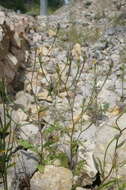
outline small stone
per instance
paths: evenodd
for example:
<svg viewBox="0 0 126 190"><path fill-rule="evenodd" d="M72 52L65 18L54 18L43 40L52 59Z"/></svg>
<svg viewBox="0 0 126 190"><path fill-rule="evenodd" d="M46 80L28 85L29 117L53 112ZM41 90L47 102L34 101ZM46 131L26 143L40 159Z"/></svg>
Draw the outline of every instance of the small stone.
<svg viewBox="0 0 126 190"><path fill-rule="evenodd" d="M112 27L106 30L106 35L112 36L113 35L116 33L116 28Z"/></svg>
<svg viewBox="0 0 126 190"><path fill-rule="evenodd" d="M0 26L0 43L3 39L3 35L4 37L3 30Z"/></svg>
<svg viewBox="0 0 126 190"><path fill-rule="evenodd" d="M77 187L76 190L87 190L81 187Z"/></svg>
<svg viewBox="0 0 126 190"><path fill-rule="evenodd" d="M79 178L79 176L75 175L73 178L73 185L74 185L78 184Z"/></svg>
<svg viewBox="0 0 126 190"><path fill-rule="evenodd" d="M67 92L63 92L59 94L60 99L61 98L63 98L67 97L68 93L67 95Z"/></svg>
<svg viewBox="0 0 126 190"><path fill-rule="evenodd" d="M99 42L95 44L93 48L94 49L98 50L102 50L106 49L108 44L106 43L108 42Z"/></svg>
<svg viewBox="0 0 126 190"><path fill-rule="evenodd" d="M20 133L20 137L24 140L32 140L32 138L33 138L37 135L39 130L38 128L39 127L33 124L27 123L29 122L25 122L23 123L22 124Z"/></svg>
<svg viewBox="0 0 126 190"><path fill-rule="evenodd" d="M48 48L44 47L39 47L37 50L37 54L40 55L47 56L49 52Z"/></svg>
<svg viewBox="0 0 126 190"><path fill-rule="evenodd" d="M16 99L15 104L18 104L22 106L22 108L27 109L28 109L32 102L33 102L34 98L29 94L23 91L19 91L16 95Z"/></svg>
<svg viewBox="0 0 126 190"><path fill-rule="evenodd" d="M48 108L44 107L41 108L41 107L34 104L30 106L29 111L30 118L28 118L32 121L33 120L38 120L38 118L41 119L47 116L48 112L47 111Z"/></svg>
<svg viewBox="0 0 126 190"><path fill-rule="evenodd" d="M42 100L52 101L52 99L50 95L49 97L49 92L45 90L42 92L38 93L38 95L37 95L39 100L44 99Z"/></svg>
<svg viewBox="0 0 126 190"><path fill-rule="evenodd" d="M120 62L120 56L117 54L112 54L111 57L112 61L116 64L119 64Z"/></svg>
<svg viewBox="0 0 126 190"><path fill-rule="evenodd" d="M4 23L5 19L5 13L1 11L0 12L0 25L2 25Z"/></svg>
<svg viewBox="0 0 126 190"><path fill-rule="evenodd" d="M76 60L80 59L82 53L81 50L81 45L78 43L76 43L73 47L72 52L72 56L76 58L74 59L78 59Z"/></svg>
<svg viewBox="0 0 126 190"><path fill-rule="evenodd" d="M15 32L14 37L15 42L19 49L20 47L21 49L21 39L18 34L19 33Z"/></svg>
<svg viewBox="0 0 126 190"><path fill-rule="evenodd" d="M56 32L50 29L48 32L49 37L55 37L56 36Z"/></svg>
<svg viewBox="0 0 126 190"><path fill-rule="evenodd" d="M35 43L39 41L41 41L41 35L40 35L36 33L33 35L33 42Z"/></svg>
<svg viewBox="0 0 126 190"><path fill-rule="evenodd" d="M10 53L7 55L8 63L9 61L10 65L15 66L17 65L18 61L16 57Z"/></svg>
<svg viewBox="0 0 126 190"><path fill-rule="evenodd" d="M19 109L15 111L14 109L12 112L12 116L13 120L17 123L21 123L19 122L24 121L27 119L27 115L25 113L22 109Z"/></svg>

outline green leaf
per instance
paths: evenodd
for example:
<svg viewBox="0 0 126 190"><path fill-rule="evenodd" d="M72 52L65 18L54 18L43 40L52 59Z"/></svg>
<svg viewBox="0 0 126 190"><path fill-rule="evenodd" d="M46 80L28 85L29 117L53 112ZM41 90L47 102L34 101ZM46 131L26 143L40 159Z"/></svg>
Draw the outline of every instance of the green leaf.
<svg viewBox="0 0 126 190"><path fill-rule="evenodd" d="M11 121L10 119L6 126L4 126L4 132L6 132L11 126Z"/></svg>
<svg viewBox="0 0 126 190"><path fill-rule="evenodd" d="M102 106L103 113L104 111L105 113L108 109L110 105L108 104L110 103L104 103Z"/></svg>
<svg viewBox="0 0 126 190"><path fill-rule="evenodd" d="M126 188L126 183L124 184L122 184L119 188L119 190L125 190Z"/></svg>
<svg viewBox="0 0 126 190"><path fill-rule="evenodd" d="M5 139L9 134L9 132L0 131L0 137L1 139Z"/></svg>
<svg viewBox="0 0 126 190"><path fill-rule="evenodd" d="M53 125L52 125L46 129L45 130L44 132L47 134L53 133L54 131L58 131L62 130L63 127L57 123Z"/></svg>
<svg viewBox="0 0 126 190"><path fill-rule="evenodd" d="M29 149L35 147L33 145L26 140L20 140L19 143L19 145L23 146L25 148Z"/></svg>
<svg viewBox="0 0 126 190"><path fill-rule="evenodd" d="M52 140L48 140L44 145L45 148L49 147L48 148L53 144L56 142Z"/></svg>
<svg viewBox="0 0 126 190"><path fill-rule="evenodd" d="M113 179L108 182L104 184L100 185L100 188L99 186L97 190L101 190L100 189L104 190L104 188L108 188L115 184L117 180L118 179Z"/></svg>
<svg viewBox="0 0 126 190"><path fill-rule="evenodd" d="M10 164L6 167L9 168L15 166L16 163L14 162Z"/></svg>
<svg viewBox="0 0 126 190"><path fill-rule="evenodd" d="M44 173L45 166L44 165L40 165L40 163L37 167L39 171L39 172Z"/></svg>
<svg viewBox="0 0 126 190"><path fill-rule="evenodd" d="M56 157L56 158L60 160L62 166L66 168L68 168L68 164L69 160L67 154L63 152L61 152L57 154Z"/></svg>

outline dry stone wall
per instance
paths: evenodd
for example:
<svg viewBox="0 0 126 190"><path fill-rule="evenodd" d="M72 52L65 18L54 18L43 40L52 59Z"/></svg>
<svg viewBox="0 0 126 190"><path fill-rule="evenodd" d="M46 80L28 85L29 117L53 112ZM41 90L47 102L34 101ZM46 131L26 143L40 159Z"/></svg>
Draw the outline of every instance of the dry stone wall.
<svg viewBox="0 0 126 190"><path fill-rule="evenodd" d="M27 58L26 60L28 54L27 50L29 50L29 42L27 37L29 25L29 19L31 18L23 15L18 15L13 12L6 13L6 9L5 11L0 11L0 78L4 77L6 79L6 83L10 86L12 86L12 84L16 77L20 75L19 71L21 68L21 70L25 67L27 60Z"/></svg>

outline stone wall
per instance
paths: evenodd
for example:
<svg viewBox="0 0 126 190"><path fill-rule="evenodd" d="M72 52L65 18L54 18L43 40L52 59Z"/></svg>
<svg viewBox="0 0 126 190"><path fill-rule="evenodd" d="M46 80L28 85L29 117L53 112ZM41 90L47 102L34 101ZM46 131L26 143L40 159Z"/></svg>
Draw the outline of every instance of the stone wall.
<svg viewBox="0 0 126 190"><path fill-rule="evenodd" d="M27 36L28 35L29 21L30 17L25 16L23 15L19 15L13 12L6 13L6 11L0 11L0 78L4 77L6 80L6 82L10 87L11 85L19 73L18 71L24 69L27 61L26 59L27 55L28 52L26 51L29 50L29 42Z"/></svg>

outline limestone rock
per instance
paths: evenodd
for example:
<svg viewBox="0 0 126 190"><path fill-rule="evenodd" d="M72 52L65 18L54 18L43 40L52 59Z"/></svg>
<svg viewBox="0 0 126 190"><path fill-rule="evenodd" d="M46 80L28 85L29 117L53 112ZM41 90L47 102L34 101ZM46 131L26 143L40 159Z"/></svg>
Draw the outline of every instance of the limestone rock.
<svg viewBox="0 0 126 190"><path fill-rule="evenodd" d="M4 36L2 27L0 27L0 43L3 39L3 35Z"/></svg>
<svg viewBox="0 0 126 190"><path fill-rule="evenodd" d="M116 118L119 116L116 116L111 119L103 126L101 126L97 132L96 139L96 146L94 151L94 155L97 161L97 157L103 163L105 152L107 147L109 143L112 139L115 139L110 145L107 152L106 156L104 172L106 176L110 170L110 168L112 167L112 163L115 159L116 161L116 162L118 170L117 175L122 177L125 176L125 172L124 167L119 167L120 164L125 162L125 153L126 149L125 144L125 138L126 132L124 131L120 137L119 136L119 132L118 131L114 126L116 126L116 122L115 124ZM119 120L118 124L121 129L123 129L125 128L125 124L124 124L126 120L125 116L126 114L124 114ZM119 139L118 146L116 154L116 157L114 153L116 145L116 140L118 137L120 138Z"/></svg>
<svg viewBox="0 0 126 190"><path fill-rule="evenodd" d="M76 59L80 59L81 53L82 55L81 50L81 45L78 43L76 43L73 48L72 51L72 56L76 58Z"/></svg>
<svg viewBox="0 0 126 190"><path fill-rule="evenodd" d="M40 55L47 56L49 52L50 51L46 48L48 47L43 47L45 46L38 48L37 50L37 54Z"/></svg>
<svg viewBox="0 0 126 190"><path fill-rule="evenodd" d="M36 154L30 151L19 150L16 155L15 158L15 163L16 163L14 168L10 168L10 170L8 172L8 180L10 184L8 184L12 187L9 189L20 189L20 188L22 184L26 187L28 187L29 183L29 180L32 175L33 175L37 168L38 164L38 159ZM16 172L16 176L15 174Z"/></svg>
<svg viewBox="0 0 126 190"><path fill-rule="evenodd" d="M30 124L27 122L22 122L22 126L19 128L21 129L20 132L20 136L23 140L27 140L34 141L35 140L37 133L38 135L39 130L37 126L32 124Z"/></svg>
<svg viewBox="0 0 126 190"><path fill-rule="evenodd" d="M1 11L0 12L0 24L3 24L5 20L5 13Z"/></svg>
<svg viewBox="0 0 126 190"><path fill-rule="evenodd" d="M19 110L14 110L12 111L12 115L11 116L13 120L17 123L19 123L26 120L27 119L27 115L26 114L22 109L17 109Z"/></svg>
<svg viewBox="0 0 126 190"><path fill-rule="evenodd" d="M47 90L43 90L43 92L38 93L38 96L39 100L44 99L48 101L52 101L52 99L49 95L49 92Z"/></svg>
<svg viewBox="0 0 126 190"><path fill-rule="evenodd" d="M18 33L16 31L14 35L14 40L18 47L21 48L21 39L19 37Z"/></svg>
<svg viewBox="0 0 126 190"><path fill-rule="evenodd" d="M14 67L12 66L17 66L18 61L15 56L13 56L10 52L7 56L8 61L10 65L10 66Z"/></svg>
<svg viewBox="0 0 126 190"><path fill-rule="evenodd" d="M44 189L51 190L71 190L72 186L72 177L73 179L72 173L71 171L67 169L62 167L58 167L51 165L47 165L46 167L45 165L44 173L36 173L31 180L31 189L33 190L37 188L39 188L41 190L46 190Z"/></svg>
<svg viewBox="0 0 126 190"><path fill-rule="evenodd" d="M16 95L16 99L15 104L22 106L21 107L26 109L27 110L30 106L32 102L34 99L31 95L23 91L19 91Z"/></svg>
<svg viewBox="0 0 126 190"><path fill-rule="evenodd" d="M77 187L76 190L86 190L86 189L81 187Z"/></svg>
<svg viewBox="0 0 126 190"><path fill-rule="evenodd" d="M35 43L39 41L41 41L41 35L36 33L33 35L33 42Z"/></svg>
<svg viewBox="0 0 126 190"><path fill-rule="evenodd" d="M50 29L48 32L49 37L55 37L56 36L56 32Z"/></svg>

